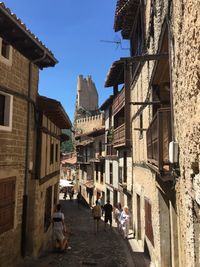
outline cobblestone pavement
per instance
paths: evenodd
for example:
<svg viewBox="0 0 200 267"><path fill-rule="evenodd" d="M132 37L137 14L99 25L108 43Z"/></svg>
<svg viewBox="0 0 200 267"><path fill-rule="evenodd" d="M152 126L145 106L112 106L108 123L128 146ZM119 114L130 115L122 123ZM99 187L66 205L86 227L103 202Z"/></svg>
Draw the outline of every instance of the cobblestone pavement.
<svg viewBox="0 0 200 267"><path fill-rule="evenodd" d="M62 209L65 215L66 224L70 227L71 233L69 237L69 245L73 248L65 253L61 253L50 251L36 261L26 260L22 267L35 267L33 266L42 267L81 267L93 266L106 267L139 267L144 266L142 262L138 266L138 258L137 261L137 265L134 263L133 258L127 244L119 234L115 227L111 228L108 227L106 233L104 230L104 224L102 220L100 223L100 229L98 233L94 235L93 226L93 220L90 209L83 206L78 207L76 201L77 200L61 200Z"/></svg>

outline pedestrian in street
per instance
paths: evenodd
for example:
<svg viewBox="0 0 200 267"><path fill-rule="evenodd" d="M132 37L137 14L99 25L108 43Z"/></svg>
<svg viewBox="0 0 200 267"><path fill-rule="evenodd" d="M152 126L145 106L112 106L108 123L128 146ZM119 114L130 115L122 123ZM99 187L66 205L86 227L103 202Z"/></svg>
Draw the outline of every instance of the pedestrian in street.
<svg viewBox="0 0 200 267"><path fill-rule="evenodd" d="M113 206L111 205L109 200L107 200L107 202L104 206L105 217L104 222L104 229L106 232L106 226L109 220L110 226L111 229L112 225L112 218Z"/></svg>
<svg viewBox="0 0 200 267"><path fill-rule="evenodd" d="M124 239L128 239L129 230L130 218L129 210L128 206L124 206L123 210L120 217L120 223L122 228L122 232Z"/></svg>
<svg viewBox="0 0 200 267"><path fill-rule="evenodd" d="M101 207L98 202L98 200L96 200L95 204L97 204L93 207L92 212L92 213L94 221L94 233L96 234L99 230L99 223L101 216Z"/></svg>
<svg viewBox="0 0 200 267"><path fill-rule="evenodd" d="M117 227L120 232L121 229L121 225L120 220L121 214L123 210L121 206L121 203L117 203L116 207L114 211L115 219L116 224L117 222Z"/></svg>
<svg viewBox="0 0 200 267"><path fill-rule="evenodd" d="M65 234L67 230L64 221L64 215L61 211L61 205L57 203L56 210L53 214L52 218L53 230L53 235L54 247L57 248L57 242L59 245L59 247L61 251L65 251L67 249L71 249L71 247L69 247L68 242L65 236L64 237L64 232Z"/></svg>
<svg viewBox="0 0 200 267"><path fill-rule="evenodd" d="M100 205L102 213L101 215L103 216L104 212L103 206L104 206L103 200L101 195L100 197L99 195L98 202L99 206Z"/></svg>
<svg viewBox="0 0 200 267"><path fill-rule="evenodd" d="M82 197L80 192L78 192L77 196L77 200L78 208L80 208L81 197Z"/></svg>

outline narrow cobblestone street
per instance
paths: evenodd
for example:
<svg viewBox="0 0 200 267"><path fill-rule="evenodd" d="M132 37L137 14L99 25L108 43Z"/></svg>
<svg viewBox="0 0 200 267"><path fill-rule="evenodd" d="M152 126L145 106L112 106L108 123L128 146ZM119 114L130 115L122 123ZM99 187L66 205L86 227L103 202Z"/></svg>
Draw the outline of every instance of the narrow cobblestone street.
<svg viewBox="0 0 200 267"><path fill-rule="evenodd" d="M50 250L39 259L35 261L28 259L19 267L35 267L33 266L42 267L60 267L69 266L71 267L88 266L122 267L141 267L146 266L143 260L143 258L136 253L132 255L127 243L120 235L114 226L111 230L108 226L106 233L104 230L104 224L102 220L100 223L100 229L98 234L94 234L93 227L93 220L90 209L82 205L78 209L77 203L75 199L71 201L68 199L66 200L61 200L62 209L65 215L65 221L71 232L69 239L69 245L73 248L65 253L57 253Z"/></svg>

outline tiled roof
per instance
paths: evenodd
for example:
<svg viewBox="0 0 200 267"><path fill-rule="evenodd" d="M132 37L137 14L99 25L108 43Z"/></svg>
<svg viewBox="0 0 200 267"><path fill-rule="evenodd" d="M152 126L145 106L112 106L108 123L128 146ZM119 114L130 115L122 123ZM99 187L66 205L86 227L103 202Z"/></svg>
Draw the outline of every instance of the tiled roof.
<svg viewBox="0 0 200 267"><path fill-rule="evenodd" d="M42 62L35 63L41 68L45 67L54 66L58 62L55 58L52 52L34 35L18 17L7 8L3 2L0 2L0 36L6 40L10 44L19 51L26 57L33 61L34 60L41 57L46 52L46 59L45 57Z"/></svg>
<svg viewBox="0 0 200 267"><path fill-rule="evenodd" d="M118 0L116 6L115 16L114 23L114 29L116 32L121 30L122 31L122 35L124 39L129 39L133 24L137 11L140 1L138 0Z"/></svg>
<svg viewBox="0 0 200 267"><path fill-rule="evenodd" d="M124 61L119 60L114 62L113 62L112 66L111 66L106 78L104 86L107 87L111 87L119 84L123 84L124 82Z"/></svg>
<svg viewBox="0 0 200 267"><path fill-rule="evenodd" d="M56 125L61 129L70 129L72 126L71 122L67 114L59 101L42 96L38 96L37 99L37 105L40 111L41 111Z"/></svg>

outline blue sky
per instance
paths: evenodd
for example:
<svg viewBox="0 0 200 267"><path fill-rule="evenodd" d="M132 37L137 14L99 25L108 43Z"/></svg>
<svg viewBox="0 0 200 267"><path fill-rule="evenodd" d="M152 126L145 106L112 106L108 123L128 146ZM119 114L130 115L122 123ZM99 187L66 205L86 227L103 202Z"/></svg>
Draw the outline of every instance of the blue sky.
<svg viewBox="0 0 200 267"><path fill-rule="evenodd" d="M112 92L112 88L104 88L104 82L108 71L113 61L118 60L120 57L128 55L129 51L120 49L116 44L103 42L100 40L106 40L110 41L119 40L121 37L120 33L115 33L113 29L116 0L57 0L4 0L5 5L10 8L12 12L16 14L26 25L53 53L59 62L54 68L46 68L40 72L39 92L40 94L60 101L73 122L76 93L77 76L81 73L84 77L90 74L96 85L99 95L99 105L101 105ZM122 47L129 47L128 43L122 42Z"/></svg>

